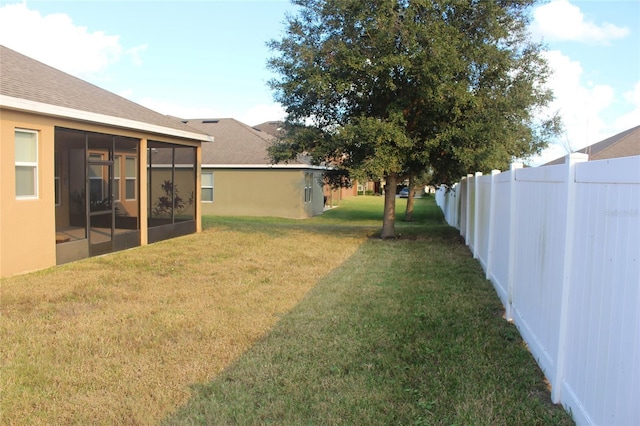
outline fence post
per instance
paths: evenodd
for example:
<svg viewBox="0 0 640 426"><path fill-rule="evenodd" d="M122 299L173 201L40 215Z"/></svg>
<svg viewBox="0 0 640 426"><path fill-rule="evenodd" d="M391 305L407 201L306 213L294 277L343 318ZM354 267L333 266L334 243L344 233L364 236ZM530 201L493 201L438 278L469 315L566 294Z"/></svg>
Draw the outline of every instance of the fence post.
<svg viewBox="0 0 640 426"><path fill-rule="evenodd" d="M513 290L515 278L515 256L517 240L516 230L517 231L516 223L517 203L517 184L516 175L517 169L523 169L523 163L512 163L510 166L510 193L509 200L510 204L509 211L509 233L508 266L507 299L507 306L505 306L506 320L513 321L512 308L512 304Z"/></svg>
<svg viewBox="0 0 640 426"><path fill-rule="evenodd" d="M588 161L588 155L581 153L573 153L565 157L565 197L566 201L565 216L565 228L563 258L563 267L561 287L561 298L559 328L558 349L555 374L552 383L552 402L559 403L561 399L561 391L566 359L566 344L568 328L569 300L571 291L572 279L571 273L575 227L575 218L576 212L575 201L576 195L575 168L578 163Z"/></svg>
<svg viewBox="0 0 640 426"><path fill-rule="evenodd" d="M473 221L474 225L473 232L473 256L476 260L479 256L479 246L478 242L479 234L479 218L478 209L480 197L480 188L479 179L483 174L480 172L476 172L474 176L474 197L473 210L474 214Z"/></svg>
<svg viewBox="0 0 640 426"><path fill-rule="evenodd" d="M460 202L461 198L460 194L462 193L462 180L454 185L455 192L454 195L454 209L455 227L459 230L461 229L460 216L460 207L461 203Z"/></svg>
<svg viewBox="0 0 640 426"><path fill-rule="evenodd" d="M474 176L471 174L467 174L466 185L465 204L464 208L465 212L465 234L464 236L466 245L469 246L470 244L469 240L472 238L469 234L471 220L470 217L470 205L471 205L470 201L471 195L470 197L471 190L470 179Z"/></svg>
<svg viewBox="0 0 640 426"><path fill-rule="evenodd" d="M492 170L491 174L489 212L489 218L488 243L488 251L487 256L485 276L488 281L491 277L491 273L493 258L493 244L495 228L495 216L496 212L495 205L495 176L501 172L498 170Z"/></svg>

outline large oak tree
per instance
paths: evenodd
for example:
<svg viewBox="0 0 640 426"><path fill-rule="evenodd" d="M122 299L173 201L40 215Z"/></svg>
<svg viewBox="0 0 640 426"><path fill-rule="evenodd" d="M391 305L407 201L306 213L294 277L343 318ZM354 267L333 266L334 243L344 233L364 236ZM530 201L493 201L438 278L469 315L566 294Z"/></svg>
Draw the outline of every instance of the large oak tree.
<svg viewBox="0 0 640 426"><path fill-rule="evenodd" d="M275 55L268 62L278 77L269 82L276 98L287 110L288 135L272 147L271 156L277 162L305 153L317 164L332 165L341 182L348 174L386 180L385 208L381 238L395 237L395 189L400 180L427 170L435 183L448 184L471 172L507 168L511 161L538 153L545 145L545 140L558 130L556 118L539 119L541 112L553 98L544 85L549 71L541 55L541 46L531 42L527 32L528 12L535 0L292 0L298 6L296 15L287 16L286 31L281 39L268 43Z"/></svg>

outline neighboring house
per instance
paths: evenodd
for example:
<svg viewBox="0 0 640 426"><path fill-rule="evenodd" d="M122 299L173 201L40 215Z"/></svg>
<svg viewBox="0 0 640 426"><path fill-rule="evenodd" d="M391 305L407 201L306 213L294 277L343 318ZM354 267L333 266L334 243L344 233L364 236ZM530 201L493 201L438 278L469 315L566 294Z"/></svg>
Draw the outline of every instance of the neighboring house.
<svg viewBox="0 0 640 426"><path fill-rule="evenodd" d="M357 195L358 191L357 189L359 185L354 179L352 187L345 187L336 189L332 189L327 185L324 186L323 192L326 199L326 205L330 207L339 204L340 200ZM275 137L279 137L284 136L285 132L284 127L284 122L280 121L268 121L252 127L255 129L266 133Z"/></svg>
<svg viewBox="0 0 640 426"><path fill-rule="evenodd" d="M176 236L201 231L199 179L201 142L211 139L204 133L0 45L0 278L92 256L146 244ZM178 180L186 201L176 209L173 188Z"/></svg>
<svg viewBox="0 0 640 426"><path fill-rule="evenodd" d="M575 152L581 153L585 153L589 155L589 161L640 155L640 125L581 149ZM544 164L544 166L549 165L563 164L565 160L565 156Z"/></svg>
<svg viewBox="0 0 640 426"><path fill-rule="evenodd" d="M202 145L202 215L255 216L269 216L293 218L307 218L323 213L324 205L322 182L323 168L313 166L303 160L290 162L285 164L272 164L267 151L268 147L274 139L272 135L230 118L212 119L186 119L182 121L192 127L213 136L216 142Z"/></svg>

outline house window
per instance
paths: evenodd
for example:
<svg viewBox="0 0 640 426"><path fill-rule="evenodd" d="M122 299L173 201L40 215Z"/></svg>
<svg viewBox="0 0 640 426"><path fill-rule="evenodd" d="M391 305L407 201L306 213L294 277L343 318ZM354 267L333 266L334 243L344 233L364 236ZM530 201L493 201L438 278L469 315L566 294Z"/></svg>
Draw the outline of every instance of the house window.
<svg viewBox="0 0 640 426"><path fill-rule="evenodd" d="M312 182L313 184L313 174L311 173L305 173L305 188L304 199L305 203L308 203L312 201L313 197Z"/></svg>
<svg viewBox="0 0 640 426"><path fill-rule="evenodd" d="M100 202L104 200L104 191L103 170L103 166L98 164L90 164L89 167L90 189L90 200L93 202ZM89 157L90 161L102 161L103 157L102 154L90 154Z"/></svg>
<svg viewBox="0 0 640 426"><path fill-rule="evenodd" d="M126 184L125 192L126 200L136 200L136 181L137 177L136 172L136 157L126 157L125 162L125 173L126 179L125 186Z"/></svg>
<svg viewBox="0 0 640 426"><path fill-rule="evenodd" d="M36 198L38 195L38 188L37 184L38 180L38 138L37 132L24 130L15 130L15 180L16 198Z"/></svg>
<svg viewBox="0 0 640 426"><path fill-rule="evenodd" d="M214 188L214 179L213 172L202 172L201 181L201 194L202 202L213 202Z"/></svg>
<svg viewBox="0 0 640 426"><path fill-rule="evenodd" d="M121 165L121 156L114 156L113 175L114 173L113 193L114 201L120 201L120 187Z"/></svg>
<svg viewBox="0 0 640 426"><path fill-rule="evenodd" d="M61 206L61 198L60 175L60 152L56 151L54 153L54 188L55 206Z"/></svg>

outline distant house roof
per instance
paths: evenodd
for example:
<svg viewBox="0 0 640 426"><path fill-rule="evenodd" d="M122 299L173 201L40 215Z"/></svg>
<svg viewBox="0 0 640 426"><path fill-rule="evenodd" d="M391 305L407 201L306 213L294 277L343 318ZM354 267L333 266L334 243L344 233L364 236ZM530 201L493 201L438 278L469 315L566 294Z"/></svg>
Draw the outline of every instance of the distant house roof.
<svg viewBox="0 0 640 426"><path fill-rule="evenodd" d="M640 155L640 125L581 149L575 152L589 154L589 161ZM564 164L564 157L561 157L543 165Z"/></svg>
<svg viewBox="0 0 640 426"><path fill-rule="evenodd" d="M269 121L253 126L256 129L276 137L283 135L284 131L284 122L280 121Z"/></svg>
<svg viewBox="0 0 640 426"><path fill-rule="evenodd" d="M149 109L108 91L0 45L0 107L33 112L91 122L198 140L210 140L208 136L172 118Z"/></svg>
<svg viewBox="0 0 640 426"><path fill-rule="evenodd" d="M309 162L304 160L290 162L286 165L282 164L273 165L268 153L268 148L275 140L274 136L232 118L202 118L198 119L187 119L181 120L190 126L213 136L215 140L213 144L203 144L202 151L202 167L212 166L221 167L225 166L236 167L310 167Z"/></svg>

